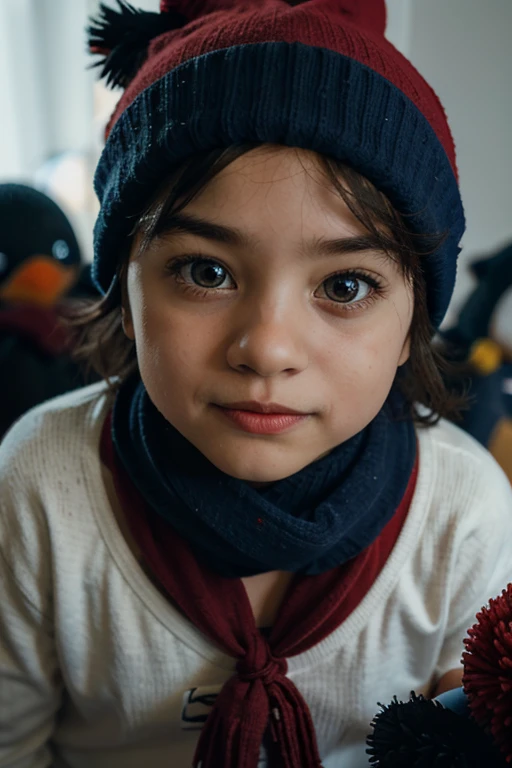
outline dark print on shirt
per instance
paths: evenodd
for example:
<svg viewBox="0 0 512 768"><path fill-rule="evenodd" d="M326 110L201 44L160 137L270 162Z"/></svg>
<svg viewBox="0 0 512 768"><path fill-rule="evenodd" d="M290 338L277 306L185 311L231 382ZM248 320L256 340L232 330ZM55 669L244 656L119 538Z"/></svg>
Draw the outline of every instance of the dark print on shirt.
<svg viewBox="0 0 512 768"><path fill-rule="evenodd" d="M184 692L181 716L181 729L190 731L201 730L209 715L217 697L222 688L222 684L212 686L203 686L190 689ZM258 768L264 768L268 763L268 756L264 745L261 746Z"/></svg>
<svg viewBox="0 0 512 768"><path fill-rule="evenodd" d="M222 686L218 685L214 686L207 686L197 687L184 691L181 718L181 728L184 730L201 730L213 706Z"/></svg>

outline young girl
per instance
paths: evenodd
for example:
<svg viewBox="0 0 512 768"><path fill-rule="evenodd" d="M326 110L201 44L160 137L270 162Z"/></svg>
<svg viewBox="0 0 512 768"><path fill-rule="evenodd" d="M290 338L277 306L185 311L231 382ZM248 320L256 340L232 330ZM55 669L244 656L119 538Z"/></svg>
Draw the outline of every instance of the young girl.
<svg viewBox="0 0 512 768"><path fill-rule="evenodd" d="M126 88L108 128L108 140L95 177L101 208L96 227L95 280L106 296L80 319L87 332L83 350L107 381L37 407L13 428L1 448L0 767L23 768L257 767L359 768L367 763L364 742L379 701L408 697L411 688L430 696L460 684L462 640L478 609L512 578L512 497L506 480L487 452L441 417L456 406L444 389L431 339L450 301L463 222L452 141L439 100L414 69L384 38L385 10L382 1L163 0L160 14L141 13L120 1L116 11L105 8L90 30L92 50L102 55L108 81Z"/></svg>

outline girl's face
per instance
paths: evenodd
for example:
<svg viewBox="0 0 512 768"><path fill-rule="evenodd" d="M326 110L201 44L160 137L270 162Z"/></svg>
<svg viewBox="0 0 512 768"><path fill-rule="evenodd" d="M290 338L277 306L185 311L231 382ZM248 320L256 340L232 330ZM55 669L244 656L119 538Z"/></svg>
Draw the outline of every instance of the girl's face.
<svg viewBox="0 0 512 768"><path fill-rule="evenodd" d="M163 416L223 472L250 482L272 482L293 474L363 429L378 414L391 388L398 367L408 359L409 331L413 309L413 289L395 262L382 252L329 184L315 154L295 149L262 147L239 158L217 176L183 212L168 221L168 228L140 253L138 240L134 243L128 267L123 314L125 333L135 341L140 372L150 398Z"/></svg>

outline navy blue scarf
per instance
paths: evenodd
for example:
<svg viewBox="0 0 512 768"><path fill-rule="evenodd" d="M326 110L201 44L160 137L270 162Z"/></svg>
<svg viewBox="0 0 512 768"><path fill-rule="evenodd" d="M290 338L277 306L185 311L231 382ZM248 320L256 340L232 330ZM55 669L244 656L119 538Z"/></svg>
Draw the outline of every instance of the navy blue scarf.
<svg viewBox="0 0 512 768"><path fill-rule="evenodd" d="M221 472L161 415L151 401L140 379L135 377L123 384L117 394L112 415L112 437L117 454L142 496L189 544L200 561L222 576L243 577L276 570L312 575L322 573L352 559L373 542L396 511L406 490L416 457L416 437L412 420L397 417L404 403L398 393L393 392L375 419L360 433L337 447L328 455L296 473L261 490Z"/></svg>

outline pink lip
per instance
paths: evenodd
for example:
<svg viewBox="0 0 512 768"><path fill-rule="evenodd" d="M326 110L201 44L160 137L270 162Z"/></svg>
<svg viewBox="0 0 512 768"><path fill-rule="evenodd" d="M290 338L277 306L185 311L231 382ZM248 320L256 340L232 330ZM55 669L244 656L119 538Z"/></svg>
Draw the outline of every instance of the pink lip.
<svg viewBox="0 0 512 768"><path fill-rule="evenodd" d="M298 423L308 418L308 414L286 413L261 413L253 411L227 408L220 407L219 411L232 421L237 426L248 433L257 434L276 434L281 433L289 429Z"/></svg>
<svg viewBox="0 0 512 768"><path fill-rule="evenodd" d="M231 403L224 406L217 406L218 410L239 428L246 432L254 434L276 434L281 433L291 428L308 417L310 414L298 411L276 403L261 403L256 401Z"/></svg>
<svg viewBox="0 0 512 768"><path fill-rule="evenodd" d="M270 414L274 415L289 414L304 416L309 414L305 412L295 410L280 404L271 402L267 403L264 403L256 401L244 401L231 403L220 406L225 409L247 411L264 414Z"/></svg>

